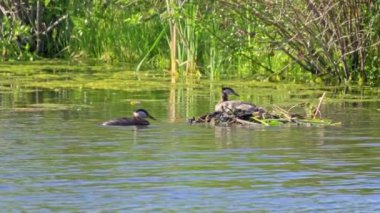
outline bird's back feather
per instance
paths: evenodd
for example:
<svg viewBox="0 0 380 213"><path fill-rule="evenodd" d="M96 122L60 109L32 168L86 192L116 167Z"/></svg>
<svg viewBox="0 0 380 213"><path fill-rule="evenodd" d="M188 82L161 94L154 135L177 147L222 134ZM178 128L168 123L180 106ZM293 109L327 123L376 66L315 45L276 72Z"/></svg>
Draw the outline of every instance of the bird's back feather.
<svg viewBox="0 0 380 213"><path fill-rule="evenodd" d="M149 125L149 122L147 120L143 119L129 118L125 118L125 117L123 118L119 118L104 122L102 125L107 126L127 126L138 125L136 126L143 125Z"/></svg>
<svg viewBox="0 0 380 213"><path fill-rule="evenodd" d="M257 107L255 105L248 102L238 101L225 101L220 103L215 106L215 111L218 112L227 112L229 111L234 112L238 110L243 111L249 113L255 112L257 109Z"/></svg>

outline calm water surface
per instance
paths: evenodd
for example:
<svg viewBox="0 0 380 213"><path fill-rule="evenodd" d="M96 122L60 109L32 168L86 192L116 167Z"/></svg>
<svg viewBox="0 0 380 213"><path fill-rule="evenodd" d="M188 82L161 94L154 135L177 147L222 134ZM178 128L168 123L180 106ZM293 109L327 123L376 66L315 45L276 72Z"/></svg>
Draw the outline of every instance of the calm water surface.
<svg viewBox="0 0 380 213"><path fill-rule="evenodd" d="M338 127L274 127L250 129L246 128L225 128L206 126L190 126L186 124L186 118L208 112L214 103L209 92L205 93L198 89L189 94L180 89L176 90L175 98L169 98L174 94L164 90L153 90L149 92L130 92L103 90L39 90L16 93L4 92L0 94L3 109L0 113L0 205L2 211L50 212L61 211L80 212L84 211L159 212L226 212L245 211L274 212L318 212L322 211L345 212L380 212L380 117L380 101L360 102L334 102L323 106L324 116L343 123ZM99 125L103 120L131 114L134 108L146 108L158 119L146 128L124 127L104 127ZM34 103L75 104L70 109L48 110L29 110L25 107ZM248 89L242 96L260 103L260 96ZM139 105L131 105L130 100L141 100ZM295 101L304 98L295 96Z"/></svg>

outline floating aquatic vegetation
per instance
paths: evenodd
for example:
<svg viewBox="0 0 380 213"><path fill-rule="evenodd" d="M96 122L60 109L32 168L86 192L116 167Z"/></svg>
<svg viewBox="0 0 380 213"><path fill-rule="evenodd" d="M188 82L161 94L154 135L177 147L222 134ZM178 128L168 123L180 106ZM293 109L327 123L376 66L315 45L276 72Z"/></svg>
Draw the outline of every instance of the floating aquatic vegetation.
<svg viewBox="0 0 380 213"><path fill-rule="evenodd" d="M141 71L137 72L129 68L129 65L117 66L100 65L80 64L71 64L68 62L58 61L54 62L44 61L43 62L21 63L4 63L0 64L0 91L8 90L7 85L15 85L21 88L29 88L52 89L62 88L69 89L99 89L114 90L137 91L147 91L155 89L167 89L171 85L167 83L171 80L165 76L162 72L157 72L154 70Z"/></svg>
<svg viewBox="0 0 380 213"><path fill-rule="evenodd" d="M57 111L76 110L80 110L91 107L87 105L69 104L58 104L48 103L44 103L42 104L30 104L26 106L22 107L5 108L1 108L1 110L7 110L17 112L34 112L53 111Z"/></svg>

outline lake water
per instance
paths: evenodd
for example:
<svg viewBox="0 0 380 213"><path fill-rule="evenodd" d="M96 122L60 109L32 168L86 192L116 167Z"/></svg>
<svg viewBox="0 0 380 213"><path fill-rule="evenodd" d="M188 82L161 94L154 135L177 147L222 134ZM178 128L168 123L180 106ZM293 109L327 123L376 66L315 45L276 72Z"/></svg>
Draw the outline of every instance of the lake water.
<svg viewBox="0 0 380 213"><path fill-rule="evenodd" d="M59 79L63 84L44 87L39 78L28 80L2 71L0 102L0 206L3 212L95 212L253 212L380 212L380 111L379 90L362 88L348 90L328 87L264 86L227 81L214 84L206 81L186 83L171 88L161 85L144 88L144 82L140 82L140 87L120 84L120 88L106 88L83 83L79 86L67 86L69 79ZM321 95L321 91L327 91L328 98L322 108L323 116L341 122L341 126L299 127L228 128L199 125L191 126L186 123L187 118L198 116L210 111L219 97L219 88L222 83L235 88L243 100L248 100L268 108L273 104L288 106L305 101L312 101ZM99 125L103 120L130 115L135 108L145 108L158 119L145 128L127 127L106 127ZM87 73L90 83L98 80L97 75ZM109 72L104 78L112 83L114 72ZM148 83L156 81L154 77L147 75ZM41 82L37 87L33 82Z"/></svg>

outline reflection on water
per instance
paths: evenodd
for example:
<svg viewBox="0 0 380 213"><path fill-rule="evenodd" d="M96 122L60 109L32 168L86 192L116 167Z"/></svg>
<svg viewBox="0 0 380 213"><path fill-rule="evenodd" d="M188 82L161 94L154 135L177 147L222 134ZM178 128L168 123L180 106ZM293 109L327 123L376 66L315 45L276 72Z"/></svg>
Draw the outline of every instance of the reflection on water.
<svg viewBox="0 0 380 213"><path fill-rule="evenodd" d="M361 102L355 105L339 102L329 102L324 108L325 115L343 123L342 127L293 127L227 128L204 125L190 126L186 124L186 118L203 114L211 109L218 97L217 85L214 90L174 87L166 91L152 91L148 93L93 90L39 90L17 93L0 93L2 110L0 116L0 205L4 211L115 211L178 211L205 212L222 211L276 211L287 212L310 211L317 212L322 211L375 212L380 210L380 172L379 168L380 136L378 129L380 102ZM129 115L135 107L148 109L157 119L151 126L142 128L130 127L103 127L99 123L110 118ZM282 105L280 94L270 96L266 89L261 93L249 89L241 92L243 98L268 106L272 101ZM34 103L57 103L71 107L59 109L24 110ZM130 100L142 100L139 106L130 106Z"/></svg>

